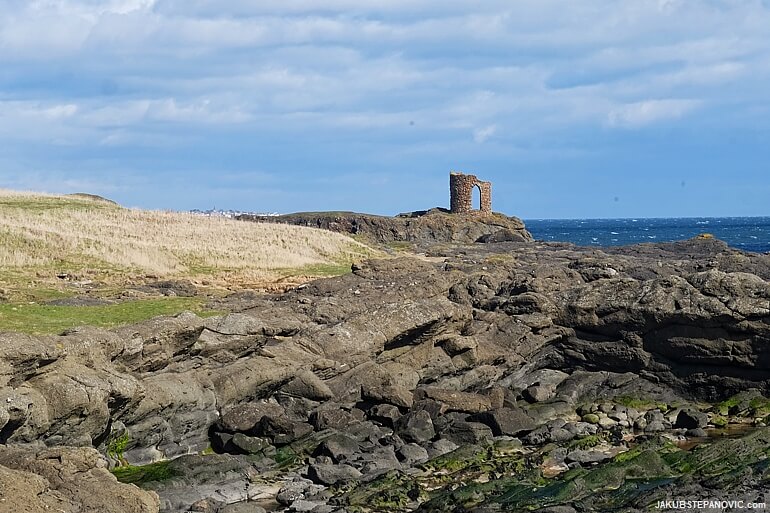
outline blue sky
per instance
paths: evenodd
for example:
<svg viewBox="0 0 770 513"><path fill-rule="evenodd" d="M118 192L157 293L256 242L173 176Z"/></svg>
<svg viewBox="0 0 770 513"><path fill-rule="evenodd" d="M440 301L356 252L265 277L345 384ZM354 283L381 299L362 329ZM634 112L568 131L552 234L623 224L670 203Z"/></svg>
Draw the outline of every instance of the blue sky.
<svg viewBox="0 0 770 513"><path fill-rule="evenodd" d="M264 211L351 210L387 214L447 205L449 170L471 172L494 183L494 210L526 218L624 217L770 215L770 36L770 2L766 0L582 0L578 2L539 0L464 2L448 0L229 0L0 0L0 187L55 192L93 192L132 206L160 209L227 208Z"/></svg>

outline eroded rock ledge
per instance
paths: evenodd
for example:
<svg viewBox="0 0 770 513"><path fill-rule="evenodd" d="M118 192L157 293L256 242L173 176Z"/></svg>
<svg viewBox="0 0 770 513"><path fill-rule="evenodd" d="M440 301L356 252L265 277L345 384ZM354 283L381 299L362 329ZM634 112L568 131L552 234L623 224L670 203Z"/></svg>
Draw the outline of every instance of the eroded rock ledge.
<svg viewBox="0 0 770 513"><path fill-rule="evenodd" d="M0 479L5 494L21 498L31 489L39 500L81 501L73 490L88 490L81 482L95 483L136 504L122 511L153 511L156 496L113 481L98 458L57 482L43 469L53 450L94 459L95 451L60 446L95 447L113 464L140 465L205 451L259 456L246 464L225 458L219 464L232 466L232 486L206 487L204 478L158 488L164 510L182 511L220 489L220 505L268 495L271 487L247 476L277 471L259 457L275 462L289 446L307 486L329 487L406 469L458 447L502 442L511 437L533 446L595 435L599 431L625 433L677 428L679 410L617 410L619 396L669 403L703 400L715 402L749 389L768 396L770 386L770 256L739 253L718 241L695 240L674 244L647 245L602 251L563 244L505 243L458 247L434 252L429 260L402 258L367 262L341 278L320 280L279 296L233 296L220 304L233 314L205 320L188 313L109 331L85 328L46 338L4 333L0 340ZM563 464L593 464L604 457L574 452ZM714 419L691 412L694 428L701 429ZM21 465L15 451L23 449L38 468ZM184 457L174 465L192 467Z"/></svg>

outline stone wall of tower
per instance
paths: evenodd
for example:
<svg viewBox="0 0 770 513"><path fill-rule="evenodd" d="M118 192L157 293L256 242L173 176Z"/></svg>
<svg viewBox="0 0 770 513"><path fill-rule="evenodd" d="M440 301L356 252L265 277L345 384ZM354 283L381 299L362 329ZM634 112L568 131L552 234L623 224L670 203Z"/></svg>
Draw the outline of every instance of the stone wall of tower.
<svg viewBox="0 0 770 513"><path fill-rule="evenodd" d="M455 172L450 173L450 211L453 213L468 213L474 211L472 203L473 197L473 188L478 186L480 193L480 207L479 211L483 213L488 213L492 212L491 192L491 182L480 181L476 176Z"/></svg>

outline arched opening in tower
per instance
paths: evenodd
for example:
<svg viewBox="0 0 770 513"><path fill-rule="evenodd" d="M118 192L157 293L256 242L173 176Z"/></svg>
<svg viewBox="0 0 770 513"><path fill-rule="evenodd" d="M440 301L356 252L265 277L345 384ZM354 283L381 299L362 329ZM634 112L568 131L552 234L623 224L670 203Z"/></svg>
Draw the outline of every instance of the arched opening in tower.
<svg viewBox="0 0 770 513"><path fill-rule="evenodd" d="M481 199L482 195L482 190L480 184L475 183L472 188L472 195L471 210L482 210L482 203Z"/></svg>

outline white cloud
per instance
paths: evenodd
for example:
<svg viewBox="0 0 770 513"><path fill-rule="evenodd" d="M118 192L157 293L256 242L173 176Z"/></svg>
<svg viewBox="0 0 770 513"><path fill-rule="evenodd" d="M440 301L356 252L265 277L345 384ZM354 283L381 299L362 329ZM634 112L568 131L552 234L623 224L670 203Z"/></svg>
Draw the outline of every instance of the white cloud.
<svg viewBox="0 0 770 513"><path fill-rule="evenodd" d="M480 143L493 138L515 144L562 131L606 125L631 128L682 119L697 108L704 115L729 105L735 112L768 103L770 94L758 85L770 78L769 8L756 1L643 0L623 3L605 0L566 3L556 0L489 1L478 4L424 0L327 1L283 0L217 2L213 0L8 0L7 14L0 19L0 62L8 79L0 81L0 98L12 98L15 104L0 103L0 133L36 140L61 140L104 145L149 144L148 131L164 142L176 139L174 131L239 130L252 134L269 128L324 133L328 127L355 132L378 129L378 136L402 137L405 126L414 121L423 135L437 141L448 132Z"/></svg>
<svg viewBox="0 0 770 513"><path fill-rule="evenodd" d="M489 125L482 128L475 129L473 133L473 138L476 143L483 143L495 134L497 130L497 125Z"/></svg>
<svg viewBox="0 0 770 513"><path fill-rule="evenodd" d="M186 123L221 124L241 123L251 120L251 115L237 108L230 106L216 106L208 98L192 103L180 104L175 99L171 98L150 103L147 113L149 119L167 122Z"/></svg>
<svg viewBox="0 0 770 513"><path fill-rule="evenodd" d="M49 119L61 119L74 116L78 111L78 106L74 104L64 104L37 110L36 112Z"/></svg>
<svg viewBox="0 0 770 513"><path fill-rule="evenodd" d="M678 119L698 107L700 102L696 100L686 99L665 99L661 100L649 100L622 105L614 108L607 114L607 123L614 127L635 128L666 120Z"/></svg>

